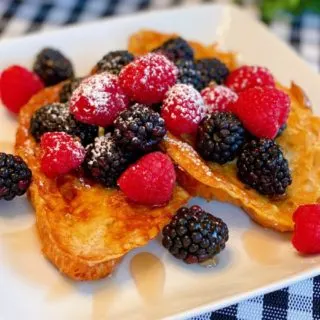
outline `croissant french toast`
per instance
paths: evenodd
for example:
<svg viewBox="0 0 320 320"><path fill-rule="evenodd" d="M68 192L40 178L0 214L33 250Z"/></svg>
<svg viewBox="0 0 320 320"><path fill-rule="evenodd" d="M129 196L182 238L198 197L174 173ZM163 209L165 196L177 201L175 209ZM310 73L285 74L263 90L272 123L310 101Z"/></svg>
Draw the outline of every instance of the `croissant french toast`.
<svg viewBox="0 0 320 320"><path fill-rule="evenodd" d="M34 112L43 105L58 101L58 93L61 87L59 85L44 90L37 94L22 109L19 116L19 124L16 137L15 152L24 159L32 171L33 175L33 181L29 190L29 198L36 211L36 223L44 255L63 273L76 280L90 280L102 278L111 273L123 256L130 250L144 245L151 239L155 237L179 207L187 201L190 196L180 187L175 187L172 199L166 206L155 208L130 203L122 192L116 189L109 189L88 181L82 176L81 172L76 175L68 174L56 179L51 179L45 176L40 170L40 147L29 133L30 120Z"/></svg>
<svg viewBox="0 0 320 320"><path fill-rule="evenodd" d="M285 197L278 199L272 199L262 195L254 190L247 187L237 178L235 162L222 165L203 160L192 147L190 141L182 141L169 133L163 143L163 148L179 167L179 182L191 195L203 197L208 200L214 199L229 202L241 207L248 213L253 220L265 227L273 228L278 231L292 231L294 227L292 217L293 213L299 205L307 203L320 203L320 197L320 138L320 118L313 115L308 102L301 89L293 83L290 89L277 86L291 97L291 111L285 132L277 141L282 148L291 169L293 183L288 189ZM132 36L129 42L129 50L137 54L142 54L159 46L168 39L175 36L144 30ZM222 53L214 46L204 46L198 43L190 42L197 58L216 57L223 61L232 71L236 66L234 53Z"/></svg>

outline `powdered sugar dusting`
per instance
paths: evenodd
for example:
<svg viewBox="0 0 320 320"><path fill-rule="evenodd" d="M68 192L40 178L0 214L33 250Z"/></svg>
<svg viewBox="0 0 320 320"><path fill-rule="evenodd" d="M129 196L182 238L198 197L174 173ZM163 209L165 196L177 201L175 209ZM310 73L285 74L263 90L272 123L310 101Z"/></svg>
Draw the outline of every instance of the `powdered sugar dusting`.
<svg viewBox="0 0 320 320"><path fill-rule="evenodd" d="M83 161L85 156L85 150L79 141L75 139L71 136L63 132L50 132L43 135L41 139L41 148L42 152L41 161L41 167L44 172L49 176L53 176L57 174L64 174L75 168L79 167Z"/></svg>
<svg viewBox="0 0 320 320"><path fill-rule="evenodd" d="M136 59L123 68L119 76L120 82L125 91L132 99L142 103L154 103L161 102L167 90L176 82L178 74L178 69L170 60L163 55L154 53L150 53Z"/></svg>
<svg viewBox="0 0 320 320"><path fill-rule="evenodd" d="M200 122L207 113L207 109L201 96L199 92L190 85L182 84L176 84L167 92L166 97L163 103L163 111L170 114L171 119L182 118L195 124L199 124Z"/></svg>
<svg viewBox="0 0 320 320"><path fill-rule="evenodd" d="M104 72L90 77L84 80L80 85L73 93L70 100L70 110L78 120L88 123L104 126L111 124L115 117L128 106L128 99L122 90L119 85L117 76L106 72Z"/></svg>
<svg viewBox="0 0 320 320"><path fill-rule="evenodd" d="M201 159L199 157L196 151L187 143L180 140L174 139L171 138L166 135L164 139L165 140L171 145L173 145L177 146L182 153L183 154L187 155L187 158L192 161L193 164L202 169L203 172L208 176L212 176L212 172L209 167L205 165Z"/></svg>
<svg viewBox="0 0 320 320"><path fill-rule="evenodd" d="M227 80L227 84L233 91L239 92L252 87L262 85L269 85L274 86L275 82L273 77L271 73L267 68L259 66L243 66L232 72Z"/></svg>
<svg viewBox="0 0 320 320"><path fill-rule="evenodd" d="M206 88L201 91L201 94L208 109L208 112L211 113L217 111L221 112L225 111L229 111L231 105L237 101L238 97L238 96L235 92L228 88L224 86L220 85L216 86L211 86Z"/></svg>
<svg viewBox="0 0 320 320"><path fill-rule="evenodd" d="M87 150L91 148L90 153L90 159L88 163L88 165L92 166L100 157L106 154L110 157L113 153L115 144L113 139L111 138L111 134L107 134L107 135L95 138L95 140L92 148L91 149L92 145L87 146Z"/></svg>

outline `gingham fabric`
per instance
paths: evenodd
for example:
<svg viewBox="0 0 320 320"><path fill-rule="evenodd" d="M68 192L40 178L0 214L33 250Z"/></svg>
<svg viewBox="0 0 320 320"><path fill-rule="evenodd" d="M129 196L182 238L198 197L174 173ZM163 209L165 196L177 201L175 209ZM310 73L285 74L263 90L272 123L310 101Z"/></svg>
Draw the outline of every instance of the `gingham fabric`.
<svg viewBox="0 0 320 320"><path fill-rule="evenodd" d="M210 1L192 0L51 0L0 0L0 39L17 36L27 33L56 28L63 25L93 20L99 18L119 14L123 14L142 10L157 9L166 7L191 4ZM284 289L248 300L226 308L194 317L192 320L205 320L209 319L220 320L313 320L320 320L320 275L318 277L301 282ZM289 19L273 21L270 26L274 33L285 41L290 43L310 64L316 70L320 70L320 16L309 13L290 21Z"/></svg>

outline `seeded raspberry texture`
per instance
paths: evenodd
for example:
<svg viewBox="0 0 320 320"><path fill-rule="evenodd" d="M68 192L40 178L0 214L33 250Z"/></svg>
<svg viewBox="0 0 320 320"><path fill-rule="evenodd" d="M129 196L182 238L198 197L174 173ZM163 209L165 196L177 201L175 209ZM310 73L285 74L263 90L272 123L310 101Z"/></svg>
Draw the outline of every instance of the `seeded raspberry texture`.
<svg viewBox="0 0 320 320"><path fill-rule="evenodd" d="M199 124L206 114L207 113L207 109L199 92L190 85L182 84L175 84L167 93L162 105L161 115L165 121L168 130L176 135L196 133Z"/></svg>
<svg viewBox="0 0 320 320"><path fill-rule="evenodd" d="M73 93L70 100L70 111L78 121L93 125L97 125L105 127L111 125L118 115L129 106L129 100L119 84L118 77L109 73L105 72L90 77L82 81L78 88Z"/></svg>
<svg viewBox="0 0 320 320"><path fill-rule="evenodd" d="M79 167L83 161L85 156L85 150L80 141L76 140L71 136L63 132L55 132L51 133L45 133L41 138L40 147L41 145L41 169L48 177L52 178L59 175L65 174Z"/></svg>
<svg viewBox="0 0 320 320"><path fill-rule="evenodd" d="M293 218L295 225L292 241L293 246L295 247L297 251L303 254L315 254L320 253L320 204L311 204L300 206L295 212Z"/></svg>
<svg viewBox="0 0 320 320"><path fill-rule="evenodd" d="M44 85L38 76L34 73L30 71L25 68L18 65L13 65L4 70L1 75L0 82L0 96L4 105L13 113L18 113L23 105L27 103L31 97L39 91L44 88Z"/></svg>
<svg viewBox="0 0 320 320"><path fill-rule="evenodd" d="M126 170L121 176L118 181L118 184L120 188L129 199L139 204L152 205L164 205L171 199L176 180L176 176L173 164L168 156L160 152L154 152L144 156Z"/></svg>
<svg viewBox="0 0 320 320"><path fill-rule="evenodd" d="M219 112L223 112L232 111L232 107L235 102L237 101L238 97L238 95L233 91L227 87L220 85L218 86L212 85L208 87L207 87L201 91L201 94L203 98L204 102L208 109L208 113Z"/></svg>
<svg viewBox="0 0 320 320"><path fill-rule="evenodd" d="M229 88L238 93L250 88L258 86L268 86L275 87L275 81L273 76L270 71L266 68L258 66L242 66L231 73L226 80L226 84Z"/></svg>
<svg viewBox="0 0 320 320"><path fill-rule="evenodd" d="M280 128L286 123L290 110L290 99L287 94L275 88L269 87L255 87L240 93L238 99L232 109L242 122L245 128L252 134L260 138L265 138L274 139L276 136Z"/></svg>
<svg viewBox="0 0 320 320"><path fill-rule="evenodd" d="M178 74L178 68L167 58L162 54L148 53L150 54L137 58L122 69L119 76L120 84L125 92L130 98L131 100L142 103L149 104L158 103L162 101L168 89L176 83Z"/></svg>

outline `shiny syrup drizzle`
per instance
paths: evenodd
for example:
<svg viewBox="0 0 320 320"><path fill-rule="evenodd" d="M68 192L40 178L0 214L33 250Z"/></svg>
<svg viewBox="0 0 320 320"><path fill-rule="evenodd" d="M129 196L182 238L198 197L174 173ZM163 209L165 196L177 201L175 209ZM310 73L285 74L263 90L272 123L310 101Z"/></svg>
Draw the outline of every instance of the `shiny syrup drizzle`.
<svg viewBox="0 0 320 320"><path fill-rule="evenodd" d="M130 263L130 271L135 283L138 292L140 296L143 300L145 304L151 304L155 302L161 298L163 294L164 285L165 281L165 269L164 265L159 258L152 254L147 252L143 252L138 254L133 257Z"/></svg>
<svg viewBox="0 0 320 320"><path fill-rule="evenodd" d="M283 234L278 234L272 231L261 232L261 230L248 230L243 234L242 239L245 249L250 258L251 258L256 262L263 265L275 265L281 262L283 258L282 249L281 242L289 241L291 235Z"/></svg>
<svg viewBox="0 0 320 320"><path fill-rule="evenodd" d="M101 280L100 286L96 287L92 295L92 313L91 320L102 320L109 319L108 312L113 303L118 297L119 287L113 282L112 278L105 280Z"/></svg>
<svg viewBox="0 0 320 320"><path fill-rule="evenodd" d="M0 141L0 152L11 153L15 152L14 151L14 144L11 142L4 141Z"/></svg>

